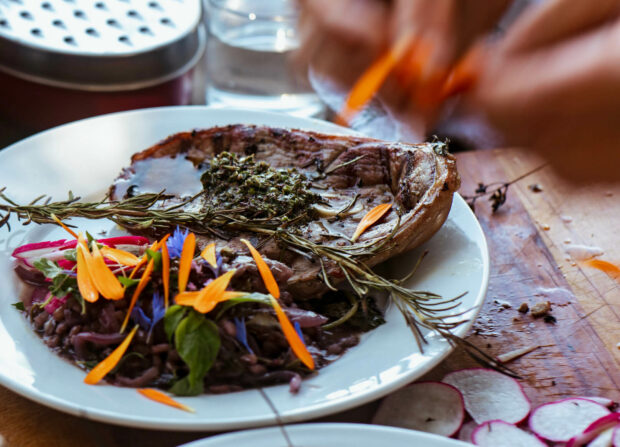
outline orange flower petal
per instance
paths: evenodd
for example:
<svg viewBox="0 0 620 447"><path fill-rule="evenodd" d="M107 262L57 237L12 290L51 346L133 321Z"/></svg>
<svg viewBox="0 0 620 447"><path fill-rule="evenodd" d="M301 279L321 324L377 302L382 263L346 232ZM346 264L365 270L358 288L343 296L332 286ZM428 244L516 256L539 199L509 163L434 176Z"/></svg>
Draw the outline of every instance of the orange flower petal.
<svg viewBox="0 0 620 447"><path fill-rule="evenodd" d="M176 295L174 299L176 304L187 306L193 306L197 297L201 291L186 291L180 293Z"/></svg>
<svg viewBox="0 0 620 447"><path fill-rule="evenodd" d="M193 305L197 312L206 313L212 310L222 298L223 294L228 286L232 277L236 270L230 270L212 281L200 291Z"/></svg>
<svg viewBox="0 0 620 447"><path fill-rule="evenodd" d="M606 273L606 274L620 282L620 267L619 267L612 263L604 260L596 259L585 260L584 263L586 265L598 269Z"/></svg>
<svg viewBox="0 0 620 447"><path fill-rule="evenodd" d="M165 240L169 235L165 236L163 244L161 245L162 257L162 280L164 291L164 304L166 309L168 308L169 300L169 293L170 271L170 258L168 249Z"/></svg>
<svg viewBox="0 0 620 447"><path fill-rule="evenodd" d="M135 289L127 312L125 318L121 327L120 332L124 331L129 321L129 318L139 296L148 283L149 282L154 265L154 259L151 259L148 263Z"/></svg>
<svg viewBox="0 0 620 447"><path fill-rule="evenodd" d="M138 263L134 268L130 274L128 278L132 279L140 268L148 261L148 257L146 251ZM168 235L162 239L162 241L155 241L152 245L151 244L150 250L155 251L159 250L160 246L161 246L163 241L167 240Z"/></svg>
<svg viewBox="0 0 620 447"><path fill-rule="evenodd" d="M190 407L180 403L173 399L169 396L158 390L150 388L137 389L140 394L147 398L156 402L189 412L195 412L195 410Z"/></svg>
<svg viewBox="0 0 620 447"><path fill-rule="evenodd" d="M193 233L189 233L185 239L184 242L181 255L179 262L178 281L178 286L179 292L184 292L186 288L191 268L192 261L194 257L195 247L195 236Z"/></svg>
<svg viewBox="0 0 620 447"><path fill-rule="evenodd" d="M217 268L217 264L216 251L215 243L211 243L204 248L200 255L203 259L209 263L213 268Z"/></svg>
<svg viewBox="0 0 620 447"><path fill-rule="evenodd" d="M91 278L87 268L87 262L84 253L89 251L87 249L81 241L77 246L76 252L77 262L77 281L80 294L87 302L95 302L99 299L99 294ZM90 256L90 253L87 254Z"/></svg>
<svg viewBox="0 0 620 447"><path fill-rule="evenodd" d="M368 103L377 92L385 81L389 74L407 53L407 49L411 46L414 40L412 34L408 33L400 37L392 48L378 58L360 77L354 85L349 95L343 108L336 118L338 124L348 125L353 117Z"/></svg>
<svg viewBox="0 0 620 447"><path fill-rule="evenodd" d="M193 291L189 292L188 291L178 294L175 298L176 304L188 306L194 306L196 299L200 293L200 291ZM220 298L214 304L247 295L249 294L247 292L229 291L224 291Z"/></svg>
<svg viewBox="0 0 620 447"><path fill-rule="evenodd" d="M94 240L91 245L92 249L92 256L89 260L85 255L89 272L93 283L101 295L108 299L116 300L124 298L124 288L114 274L106 264L96 242Z"/></svg>
<svg viewBox="0 0 620 447"><path fill-rule="evenodd" d="M296 356L310 369L315 369L314 361L300 337L276 299L270 297L271 303L275 311L285 336Z"/></svg>
<svg viewBox="0 0 620 447"><path fill-rule="evenodd" d="M256 264L259 272L262 278L266 288L271 295L278 299L280 296L280 291L277 283L270 269L263 259L259 252L252 246L250 242L245 239L240 239L249 249Z"/></svg>
<svg viewBox="0 0 620 447"><path fill-rule="evenodd" d="M107 357L93 368L87 375L84 380L85 384L93 385L97 383L102 379L118 364L131 342L139 326L135 326L120 345Z"/></svg>
<svg viewBox="0 0 620 447"><path fill-rule="evenodd" d="M140 258L129 252L122 250L106 246L103 246L100 250L102 255L106 258L111 260L119 264L132 267L137 265L140 261Z"/></svg>
<svg viewBox="0 0 620 447"><path fill-rule="evenodd" d="M63 223L56 215L52 214L51 216L54 221L59 225L66 231L70 234L77 239L78 239L78 234L77 234Z"/></svg>
<svg viewBox="0 0 620 447"><path fill-rule="evenodd" d="M382 204L378 205L371 210L362 218L357 227L356 230L351 239L352 242L355 242L359 237L364 232L371 226L375 223L392 207L392 203L388 204Z"/></svg>

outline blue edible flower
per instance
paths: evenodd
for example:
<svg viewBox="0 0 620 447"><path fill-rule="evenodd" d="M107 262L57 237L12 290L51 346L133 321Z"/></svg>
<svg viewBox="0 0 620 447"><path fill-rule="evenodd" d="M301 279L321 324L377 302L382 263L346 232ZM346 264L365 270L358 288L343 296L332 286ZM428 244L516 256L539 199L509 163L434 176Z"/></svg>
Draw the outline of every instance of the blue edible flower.
<svg viewBox="0 0 620 447"><path fill-rule="evenodd" d="M293 324L296 331L299 336L300 340L304 343L305 346L305 342L304 338L300 325L298 321L295 321Z"/></svg>
<svg viewBox="0 0 620 447"><path fill-rule="evenodd" d="M177 226L171 237L168 238L167 243L167 247L171 258L180 258L182 251L184 242L190 231L186 228L184 232Z"/></svg>
<svg viewBox="0 0 620 447"><path fill-rule="evenodd" d="M254 354L248 343L247 338L247 332L244 317L239 318L235 316L234 322L236 329L236 339L252 354Z"/></svg>

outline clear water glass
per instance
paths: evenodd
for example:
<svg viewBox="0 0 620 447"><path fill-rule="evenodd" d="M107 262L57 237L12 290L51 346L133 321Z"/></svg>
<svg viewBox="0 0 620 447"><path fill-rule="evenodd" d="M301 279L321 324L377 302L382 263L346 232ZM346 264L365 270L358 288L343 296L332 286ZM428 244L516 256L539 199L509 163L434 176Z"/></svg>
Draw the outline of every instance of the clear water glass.
<svg viewBox="0 0 620 447"><path fill-rule="evenodd" d="M207 0L207 21L209 32L206 57L206 104L218 107L236 107L278 112L307 117L324 117L325 107L312 89L305 74L291 66L289 55L299 46L297 27L298 17L295 0Z"/></svg>

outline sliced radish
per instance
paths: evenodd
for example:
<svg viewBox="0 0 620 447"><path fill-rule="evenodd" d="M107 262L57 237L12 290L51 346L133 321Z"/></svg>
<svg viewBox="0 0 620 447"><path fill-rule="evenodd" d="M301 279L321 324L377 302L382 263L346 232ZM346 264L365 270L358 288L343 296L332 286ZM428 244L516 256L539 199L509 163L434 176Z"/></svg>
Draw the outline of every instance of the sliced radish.
<svg viewBox="0 0 620 447"><path fill-rule="evenodd" d="M472 435L474 431L478 428L478 424L475 421L471 420L462 425L457 437L458 439L469 443L473 443Z"/></svg>
<svg viewBox="0 0 620 447"><path fill-rule="evenodd" d="M576 397L593 401L602 405L609 408L613 406L615 402L611 399L603 397L595 396L578 396Z"/></svg>
<svg viewBox="0 0 620 447"><path fill-rule="evenodd" d="M472 434L472 438L475 445L486 447L546 447L546 444L535 436L522 430L513 424L508 423L504 421L497 420L493 421L488 421L479 426Z"/></svg>
<svg viewBox="0 0 620 447"><path fill-rule="evenodd" d="M588 447L614 447L612 439L613 435L614 429L607 429L598 435L593 441L588 444Z"/></svg>
<svg viewBox="0 0 620 447"><path fill-rule="evenodd" d="M620 426L616 426L613 430L612 435L612 443L613 447L620 447Z"/></svg>
<svg viewBox="0 0 620 447"><path fill-rule="evenodd" d="M601 405L590 400L579 398L570 398L542 405L533 411L529 419L529 426L531 430L539 436L550 441L561 442L567 442L572 438L582 433L594 422L610 413L608 409Z"/></svg>
<svg viewBox="0 0 620 447"><path fill-rule="evenodd" d="M439 382L418 382L401 389L385 398L374 417L373 423L400 427L432 433L450 437L458 431L462 424L464 417L464 406L461 394L455 387Z"/></svg>
<svg viewBox="0 0 620 447"><path fill-rule="evenodd" d="M586 445L604 431L611 429L620 423L620 413L610 413L592 422L582 433L575 436L569 440L566 447L580 447Z"/></svg>
<svg viewBox="0 0 620 447"><path fill-rule="evenodd" d="M501 420L511 423L519 423L527 417L531 409L530 402L517 381L494 370L478 368L460 370L450 373L444 377L443 382L453 385L462 393L466 410L478 424L492 420Z"/></svg>

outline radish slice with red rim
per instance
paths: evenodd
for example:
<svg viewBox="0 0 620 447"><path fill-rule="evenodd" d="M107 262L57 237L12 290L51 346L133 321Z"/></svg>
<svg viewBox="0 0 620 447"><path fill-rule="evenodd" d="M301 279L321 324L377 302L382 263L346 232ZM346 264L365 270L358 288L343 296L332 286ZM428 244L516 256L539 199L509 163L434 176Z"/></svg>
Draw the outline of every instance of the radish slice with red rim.
<svg viewBox="0 0 620 447"><path fill-rule="evenodd" d="M475 421L471 420L462 425L461 429L459 431L457 438L462 441L470 443L473 443L472 435L474 431L478 428L478 424Z"/></svg>
<svg viewBox="0 0 620 447"><path fill-rule="evenodd" d="M593 441L588 444L588 447L614 447L613 440L613 435L614 429L607 429L598 435Z"/></svg>
<svg viewBox="0 0 620 447"><path fill-rule="evenodd" d="M457 388L463 396L466 410L478 424L492 420L501 420L511 423L518 423L527 418L531 408L529 400L518 382L511 378L494 370L477 368L456 371L448 374L444 377L443 381Z"/></svg>
<svg viewBox="0 0 620 447"><path fill-rule="evenodd" d="M522 430L513 424L508 423L504 421L497 420L493 421L488 421L480 425L472 434L472 439L475 445L486 447L546 447L546 444L535 436Z"/></svg>
<svg viewBox="0 0 620 447"><path fill-rule="evenodd" d="M568 441L566 447L581 447L586 445L602 433L613 428L620 423L620 413L610 413L592 422L582 433L575 436Z"/></svg>
<svg viewBox="0 0 620 447"><path fill-rule="evenodd" d="M593 401L602 405L608 408L612 407L613 406L615 402L611 399L603 397L595 396L578 396L576 397L580 398Z"/></svg>
<svg viewBox="0 0 620 447"><path fill-rule="evenodd" d="M418 382L403 388L385 398L381 404L373 420L374 424L396 426L450 437L457 433L463 422L465 414L463 400L460 392L452 386L441 382Z"/></svg>
<svg viewBox="0 0 620 447"><path fill-rule="evenodd" d="M539 436L550 441L559 442L567 442L573 438L583 433L591 424L599 419L610 414L609 410L603 406L590 400L579 398L570 398L542 405L533 411L529 419L529 426L532 431Z"/></svg>
<svg viewBox="0 0 620 447"><path fill-rule="evenodd" d="M620 426L617 426L613 429L612 434L612 443L613 447L620 447Z"/></svg>

